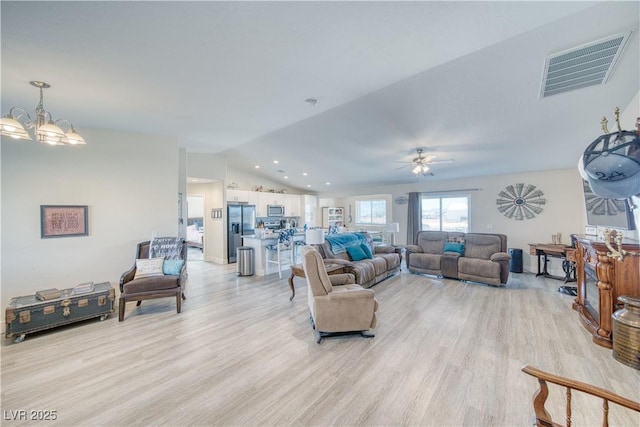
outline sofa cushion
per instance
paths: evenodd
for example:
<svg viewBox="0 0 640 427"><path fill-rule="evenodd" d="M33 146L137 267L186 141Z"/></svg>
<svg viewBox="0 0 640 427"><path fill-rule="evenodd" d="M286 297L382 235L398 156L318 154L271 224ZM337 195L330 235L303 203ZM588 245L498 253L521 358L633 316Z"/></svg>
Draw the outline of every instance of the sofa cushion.
<svg viewBox="0 0 640 427"><path fill-rule="evenodd" d="M447 240L448 234L447 232L437 232L418 232L416 244L421 247L424 253L431 254L440 254L443 252L444 246Z"/></svg>
<svg viewBox="0 0 640 427"><path fill-rule="evenodd" d="M464 244L462 243L457 243L447 242L444 247L443 252L455 252L461 255L465 254L464 253Z"/></svg>
<svg viewBox="0 0 640 427"><path fill-rule="evenodd" d="M411 254L410 263L410 267L413 267L426 270L440 270L441 266L441 255L419 253Z"/></svg>
<svg viewBox="0 0 640 427"><path fill-rule="evenodd" d="M377 257L382 258L386 261L387 267L387 271L389 271L390 272L400 268L400 258L398 254L396 253L377 253L374 257L379 258Z"/></svg>
<svg viewBox="0 0 640 427"><path fill-rule="evenodd" d="M136 259L136 269L134 279L138 279L146 277L160 276L164 275L163 270L164 258L160 258L140 259Z"/></svg>
<svg viewBox="0 0 640 427"><path fill-rule="evenodd" d="M373 258L360 261L362 262L366 262L370 263L374 266L375 276L380 276L386 273L387 271L387 263L385 259L381 257L377 256Z"/></svg>
<svg viewBox="0 0 640 427"><path fill-rule="evenodd" d="M145 291L172 289L179 286L179 280L180 276L166 275L146 277L132 280L123 285L123 294L146 292Z"/></svg>
<svg viewBox="0 0 640 427"><path fill-rule="evenodd" d="M465 257L478 259L489 260L492 254L499 252L501 252L501 241L499 236L486 234L474 234L470 233L466 235L465 242Z"/></svg>
<svg viewBox="0 0 640 427"><path fill-rule="evenodd" d="M168 275L179 275L184 264L184 260L178 259L165 259L163 265L163 274Z"/></svg>
<svg viewBox="0 0 640 427"><path fill-rule="evenodd" d="M362 243L361 246L362 250L364 251L367 256L367 258L372 259L373 257L373 253L371 250L371 249L368 244L364 243Z"/></svg>
<svg viewBox="0 0 640 427"><path fill-rule="evenodd" d="M460 257L458 260L458 270L460 275L464 274L465 275L474 276L480 278L497 278L499 282L500 274L500 264L492 261L480 259L476 259L465 257Z"/></svg>
<svg viewBox="0 0 640 427"><path fill-rule="evenodd" d="M362 260L364 261L355 262L351 265L344 268L348 273L352 273L356 278L356 284L358 284L365 287L369 287L375 284L375 277L376 277L374 265L368 260Z"/></svg>
<svg viewBox="0 0 640 427"><path fill-rule="evenodd" d="M360 261L368 258L367 255L361 246L347 246L346 249L347 252L352 261Z"/></svg>

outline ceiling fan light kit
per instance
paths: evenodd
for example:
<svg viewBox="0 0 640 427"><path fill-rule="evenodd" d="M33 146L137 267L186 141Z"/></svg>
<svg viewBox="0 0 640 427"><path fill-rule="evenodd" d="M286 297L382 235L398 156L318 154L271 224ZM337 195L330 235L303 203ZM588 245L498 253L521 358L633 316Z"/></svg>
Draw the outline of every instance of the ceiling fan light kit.
<svg viewBox="0 0 640 427"><path fill-rule="evenodd" d="M435 164L450 163L454 161L453 159L441 160L436 160L437 156L435 155L423 155L424 148L416 148L416 153L419 155L410 161L404 161L401 163L408 163L412 168L412 173L419 176L430 176L434 174L428 172L431 170L429 165Z"/></svg>
<svg viewBox="0 0 640 427"><path fill-rule="evenodd" d="M83 137L79 135L69 120L63 119L53 120L51 113L45 110L43 104L43 90L51 87L48 83L37 81L31 81L30 84L40 89L40 99L38 104L35 109L35 121L24 108L17 107L12 107L7 115L0 119L0 135L7 136L14 139L27 140L34 140L51 145L82 145L86 143ZM69 128L66 134L58 124L66 123ZM22 114L14 115L14 112L21 112Z"/></svg>

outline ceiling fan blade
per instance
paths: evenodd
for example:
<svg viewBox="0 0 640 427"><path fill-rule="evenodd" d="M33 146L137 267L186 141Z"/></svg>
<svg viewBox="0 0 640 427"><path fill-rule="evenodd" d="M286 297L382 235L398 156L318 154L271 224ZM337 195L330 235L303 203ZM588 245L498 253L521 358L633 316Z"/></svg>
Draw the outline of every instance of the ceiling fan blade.
<svg viewBox="0 0 640 427"><path fill-rule="evenodd" d="M442 160L436 160L429 162L426 163L428 164L444 164L451 163L455 162L455 159L444 159Z"/></svg>

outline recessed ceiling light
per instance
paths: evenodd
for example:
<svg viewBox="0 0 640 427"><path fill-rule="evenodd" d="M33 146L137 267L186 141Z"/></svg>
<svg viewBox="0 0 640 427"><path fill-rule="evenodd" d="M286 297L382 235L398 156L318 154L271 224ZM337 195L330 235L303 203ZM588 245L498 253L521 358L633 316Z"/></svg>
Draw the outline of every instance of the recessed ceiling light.
<svg viewBox="0 0 640 427"><path fill-rule="evenodd" d="M311 187L310 183L309 185L308 183L307 187Z"/></svg>
<svg viewBox="0 0 640 427"><path fill-rule="evenodd" d="M305 172L302 173L303 176L307 176L308 174Z"/></svg>
<svg viewBox="0 0 640 427"><path fill-rule="evenodd" d="M199 180L197 179L192 179L192 182L199 182Z"/></svg>
<svg viewBox="0 0 640 427"><path fill-rule="evenodd" d="M330 182L326 182L326 185L331 185L331 183Z"/></svg>
<svg viewBox="0 0 640 427"><path fill-rule="evenodd" d="M278 164L280 162L277 160L273 160L274 165L275 164Z"/></svg>
<svg viewBox="0 0 640 427"><path fill-rule="evenodd" d="M261 167L259 165L255 165L254 168L258 169Z"/></svg>
<svg viewBox="0 0 640 427"><path fill-rule="evenodd" d="M284 179L288 179L289 177L288 176L284 176Z"/></svg>

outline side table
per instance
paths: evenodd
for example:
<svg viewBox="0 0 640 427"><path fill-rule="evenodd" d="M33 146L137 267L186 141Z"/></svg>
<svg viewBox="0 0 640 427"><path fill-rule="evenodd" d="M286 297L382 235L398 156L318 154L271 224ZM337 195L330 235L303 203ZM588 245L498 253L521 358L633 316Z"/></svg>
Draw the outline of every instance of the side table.
<svg viewBox="0 0 640 427"><path fill-rule="evenodd" d="M292 293L290 298L290 302L294 298L295 294L295 290L293 282L294 277L306 278L302 264L291 265L291 275L288 280L289 285ZM326 264L325 267L328 275L339 274L345 273L344 266L337 264Z"/></svg>
<svg viewBox="0 0 640 427"><path fill-rule="evenodd" d="M401 268L402 261L403 259L403 255L405 251L406 245L393 245L393 246L395 249L395 254L396 252L399 256L400 264L400 270Z"/></svg>

